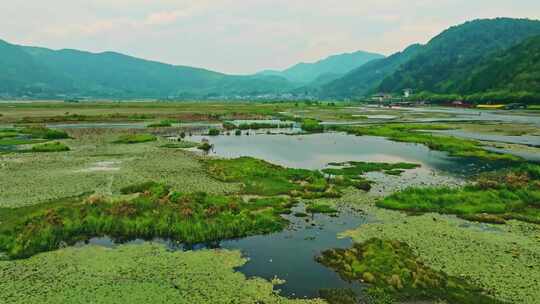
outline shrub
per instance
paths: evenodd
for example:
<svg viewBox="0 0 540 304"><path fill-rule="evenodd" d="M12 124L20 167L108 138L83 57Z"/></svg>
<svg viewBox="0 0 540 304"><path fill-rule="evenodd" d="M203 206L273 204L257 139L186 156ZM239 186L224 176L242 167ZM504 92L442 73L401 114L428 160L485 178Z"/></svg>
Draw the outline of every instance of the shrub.
<svg viewBox="0 0 540 304"><path fill-rule="evenodd" d="M53 129L49 129L44 127L28 127L21 130L20 133L29 135L33 138L48 139L64 139L69 138L69 136L65 131Z"/></svg>
<svg viewBox="0 0 540 304"><path fill-rule="evenodd" d="M323 132L324 130L324 126L319 123L319 121L312 119L304 119L301 125L302 130L307 132L314 133Z"/></svg>
<svg viewBox="0 0 540 304"><path fill-rule="evenodd" d="M115 143L124 144L132 144L149 142L156 141L157 137L153 135L149 134L128 134L130 135L125 135L121 136L118 140L115 141Z"/></svg>
<svg viewBox="0 0 540 304"><path fill-rule="evenodd" d="M62 143L58 142L49 142L51 143L46 143L33 146L31 149L32 152L58 152L69 151L70 149L69 147Z"/></svg>
<svg viewBox="0 0 540 304"><path fill-rule="evenodd" d="M220 135L220 130L215 128L213 128L209 130L208 133L209 136L216 136Z"/></svg>

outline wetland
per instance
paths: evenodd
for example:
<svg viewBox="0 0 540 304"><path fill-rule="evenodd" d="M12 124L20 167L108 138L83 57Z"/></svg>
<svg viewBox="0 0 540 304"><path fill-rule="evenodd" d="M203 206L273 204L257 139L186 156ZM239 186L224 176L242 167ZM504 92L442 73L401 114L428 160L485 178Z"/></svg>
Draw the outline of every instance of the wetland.
<svg viewBox="0 0 540 304"><path fill-rule="evenodd" d="M1 104L0 155L0 278L0 299L10 303L42 303L81 298L90 292L103 303L113 303L106 295L114 294L120 299L188 303L413 303L417 301L457 303L536 303L540 253L540 165L520 152L523 147L533 156L540 152L537 142L540 127L536 111L484 112L475 119L472 111L440 108L400 109L370 108L353 104L319 104L107 103L70 104L45 102L34 103Z"/></svg>

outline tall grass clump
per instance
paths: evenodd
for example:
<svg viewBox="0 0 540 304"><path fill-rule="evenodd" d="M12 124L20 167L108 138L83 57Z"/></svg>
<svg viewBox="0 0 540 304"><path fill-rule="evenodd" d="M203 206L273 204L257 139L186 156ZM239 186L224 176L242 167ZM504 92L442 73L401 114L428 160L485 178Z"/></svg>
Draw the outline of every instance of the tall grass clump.
<svg viewBox="0 0 540 304"><path fill-rule="evenodd" d="M279 214L288 213L294 204L287 198L257 198L246 201L236 195L213 195L202 192L187 194L173 191L165 185L153 181L121 189L123 194L131 194L129 199L125 197L113 198L93 195L81 201L64 204L53 204L15 209L0 209L0 220L4 223L0 229L0 251L5 251L10 258L25 258L41 252L57 249L65 244L71 244L94 237L107 235L119 240L127 240L137 238L151 239L156 237L167 238L188 244L210 242L258 234L264 234L282 230L288 223Z"/></svg>
<svg viewBox="0 0 540 304"><path fill-rule="evenodd" d="M27 127L20 130L21 135L22 134L29 135L30 137L35 138L52 140L59 139L65 139L69 138L69 136L66 132L61 130L51 129L44 127Z"/></svg>
<svg viewBox="0 0 540 304"><path fill-rule="evenodd" d="M324 126L320 124L320 122L316 120L312 119L304 119L301 124L301 129L306 132L313 133L317 133L324 132Z"/></svg>
<svg viewBox="0 0 540 304"><path fill-rule="evenodd" d="M441 301L458 304L500 304L504 303L486 295L484 291L460 278L449 276L442 272L433 269L422 263L408 245L400 242L376 239L371 239L361 244L355 244L351 249L333 249L325 251L316 260L320 263L334 270L343 278L348 281L355 281L369 284L366 293L374 303L394 303L411 302L428 300L437 302Z"/></svg>
<svg viewBox="0 0 540 304"><path fill-rule="evenodd" d="M242 185L242 193L247 194L268 196L285 195L289 195L295 197L300 197L308 199L326 197L337 197L341 196L341 190L346 187L353 186L354 182L349 179L344 179L338 182L337 180L325 177L321 172L301 169L286 168L253 158L247 157L242 157L235 159L215 159L209 160L206 162L209 174L221 181L239 183Z"/></svg>
<svg viewBox="0 0 540 304"><path fill-rule="evenodd" d="M123 135L118 138L115 142L115 143L122 144L133 144L150 142L158 140L157 139L157 137L151 134L126 134L128 135Z"/></svg>
<svg viewBox="0 0 540 304"><path fill-rule="evenodd" d="M70 148L66 145L60 142L50 142L46 143L32 146L31 151L33 152L37 152L41 153L46 152L59 152L70 151Z"/></svg>
<svg viewBox="0 0 540 304"><path fill-rule="evenodd" d="M410 188L389 196L378 202L377 206L390 209L418 212L434 212L457 215L467 219L486 222L503 223L507 220L514 219L540 224L540 166L532 164L524 164L517 167L484 174L477 178L474 184L459 188L447 188L443 187L427 188Z"/></svg>

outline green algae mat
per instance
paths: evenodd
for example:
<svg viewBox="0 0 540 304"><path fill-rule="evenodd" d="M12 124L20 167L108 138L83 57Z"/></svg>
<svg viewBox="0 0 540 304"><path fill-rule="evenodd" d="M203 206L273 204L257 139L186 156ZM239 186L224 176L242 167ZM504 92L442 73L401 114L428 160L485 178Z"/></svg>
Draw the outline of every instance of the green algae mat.
<svg viewBox="0 0 540 304"><path fill-rule="evenodd" d="M100 304L141 303L183 303L187 304L198 303L269 303L297 304L324 303L319 300L290 300L279 296L274 291L272 283L258 278L247 279L244 275L233 270L246 262L238 251L212 250L189 252L171 252L161 245L151 244L142 245L124 245L113 249L91 246L79 248L69 248L38 255L29 259L14 261L0 261L0 303L23 304L92 303Z"/></svg>

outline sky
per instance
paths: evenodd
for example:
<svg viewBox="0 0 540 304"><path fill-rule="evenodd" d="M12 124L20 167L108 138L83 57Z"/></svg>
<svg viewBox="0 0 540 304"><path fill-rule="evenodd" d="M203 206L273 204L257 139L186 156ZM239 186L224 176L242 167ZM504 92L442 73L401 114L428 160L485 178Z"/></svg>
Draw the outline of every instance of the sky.
<svg viewBox="0 0 540 304"><path fill-rule="evenodd" d="M283 69L300 62L313 62L329 55L362 50L389 55L413 43L424 43L448 27L479 18L491 18L499 16L540 19L540 1L534 0L236 0L87 0L8 1L0 0L0 38L11 43L40 46L56 49L69 48L95 52L114 51L138 57L179 65L195 66L233 74L247 74L266 69Z"/></svg>

